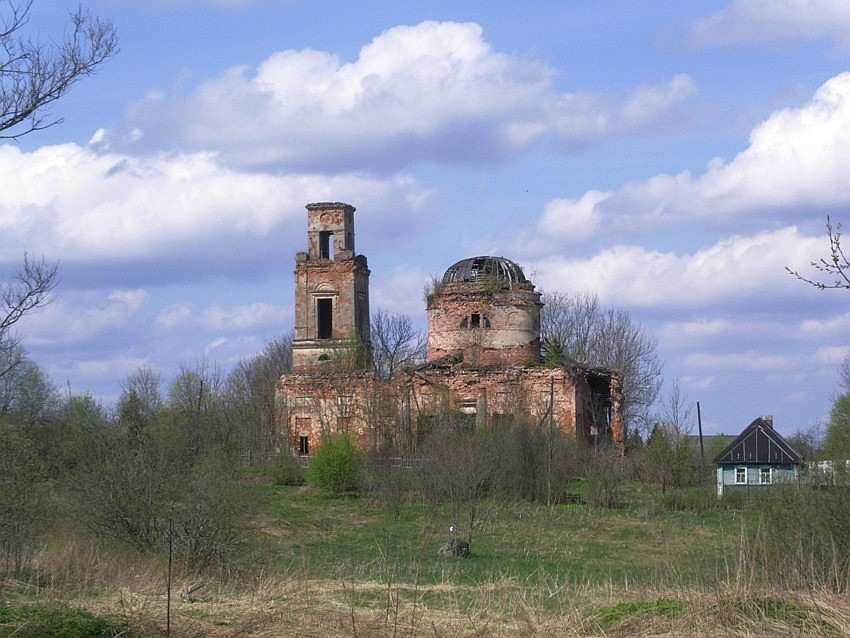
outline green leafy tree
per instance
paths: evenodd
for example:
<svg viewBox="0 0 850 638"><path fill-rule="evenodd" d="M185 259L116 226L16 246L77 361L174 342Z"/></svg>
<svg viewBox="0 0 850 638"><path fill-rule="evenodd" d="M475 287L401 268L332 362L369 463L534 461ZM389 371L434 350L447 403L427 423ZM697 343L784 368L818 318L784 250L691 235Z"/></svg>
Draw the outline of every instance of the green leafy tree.
<svg viewBox="0 0 850 638"><path fill-rule="evenodd" d="M224 380L220 369L214 364L203 362L191 367L181 363L179 373L169 385L166 404L166 412L172 434L183 439L178 443L188 456L186 460L189 464L209 451L214 450L220 452L227 448L234 453L237 442L235 423L226 418L224 395Z"/></svg>
<svg viewBox="0 0 850 638"><path fill-rule="evenodd" d="M27 567L52 523L53 505L43 477L35 447L29 437L18 428L5 424L0 419L0 567L4 573L19 574Z"/></svg>
<svg viewBox="0 0 850 638"><path fill-rule="evenodd" d="M833 405L830 414L830 420L825 434L823 446L824 450L824 456L829 459L841 460L850 459L850 355L844 361L840 370L841 390Z"/></svg>
<svg viewBox="0 0 850 638"><path fill-rule="evenodd" d="M830 420L824 440L824 456L829 459L841 460L850 459L850 393L845 393L836 400L830 412Z"/></svg>
<svg viewBox="0 0 850 638"><path fill-rule="evenodd" d="M107 426L109 420L103 407L89 394L69 396L63 400L55 416L38 434L39 452L47 466L46 470L49 478L65 480L73 476L78 469L81 461L90 451Z"/></svg>

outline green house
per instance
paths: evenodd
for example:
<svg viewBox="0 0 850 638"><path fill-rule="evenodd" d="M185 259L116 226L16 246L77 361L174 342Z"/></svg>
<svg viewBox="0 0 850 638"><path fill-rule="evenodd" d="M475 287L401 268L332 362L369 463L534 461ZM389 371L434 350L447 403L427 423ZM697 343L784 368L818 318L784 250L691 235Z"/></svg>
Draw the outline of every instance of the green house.
<svg viewBox="0 0 850 638"><path fill-rule="evenodd" d="M803 459L799 453L791 447L773 427L772 417L761 417L756 419L739 434L713 461L717 466L717 493L719 498L726 491L743 491L779 483L795 483L799 482Z"/></svg>

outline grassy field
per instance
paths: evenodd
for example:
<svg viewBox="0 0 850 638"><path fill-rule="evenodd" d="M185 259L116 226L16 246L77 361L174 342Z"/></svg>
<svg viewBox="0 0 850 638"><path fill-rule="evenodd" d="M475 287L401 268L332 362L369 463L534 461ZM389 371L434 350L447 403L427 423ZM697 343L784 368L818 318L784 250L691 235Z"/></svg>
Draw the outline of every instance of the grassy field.
<svg viewBox="0 0 850 638"><path fill-rule="evenodd" d="M396 519L372 500L359 498L327 499L305 488L278 486L258 478L244 483L244 498L258 502L258 515L246 524L245 559L225 574L192 574L175 565L171 611L172 636L722 636L842 636L850 634L850 600L816 591L777 591L744 578L737 562L743 514L733 511L665 512L638 505L616 510L600 510L584 504L545 506L522 503L485 502L472 539L472 555L467 559L438 558L437 550L449 537L449 507L429 511L422 502L407 503ZM124 548L66 533L47 550L31 579L3 582L0 610L0 636L155 636L166 634L167 564L163 556L146 556ZM56 626L80 624L78 633L59 634ZM206 584L192 595L185 592L199 580Z"/></svg>

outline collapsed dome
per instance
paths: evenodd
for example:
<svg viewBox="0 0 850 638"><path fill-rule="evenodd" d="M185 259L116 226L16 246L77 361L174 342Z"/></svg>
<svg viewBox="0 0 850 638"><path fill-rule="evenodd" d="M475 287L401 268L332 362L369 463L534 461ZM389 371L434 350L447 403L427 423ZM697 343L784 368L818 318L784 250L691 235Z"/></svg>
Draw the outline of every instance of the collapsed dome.
<svg viewBox="0 0 850 638"><path fill-rule="evenodd" d="M443 284L463 283L496 282L507 284L522 283L528 282L519 265L512 261L503 257L484 256L462 259L447 269L442 279Z"/></svg>

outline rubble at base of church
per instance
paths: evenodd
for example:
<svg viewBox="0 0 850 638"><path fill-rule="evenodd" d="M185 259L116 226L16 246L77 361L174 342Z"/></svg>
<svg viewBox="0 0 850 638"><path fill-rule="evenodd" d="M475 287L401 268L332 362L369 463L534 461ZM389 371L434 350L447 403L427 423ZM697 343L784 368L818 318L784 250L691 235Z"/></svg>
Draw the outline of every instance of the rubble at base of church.
<svg viewBox="0 0 850 638"><path fill-rule="evenodd" d="M610 441L622 445L627 437L621 411L620 377L611 370L575 366L547 368L540 362L540 295L518 265L506 258L485 256L464 259L449 267L427 298L429 361L390 380L379 379L368 367L369 339L368 270L365 257L354 254L354 206L340 203L308 204L308 252L296 255L296 296L293 371L282 376L276 389L284 411L283 430L295 455L311 455L325 434L350 432L363 446L391 441L411 448L433 424L433 420L450 418L469 427L480 427L499 419L522 414L541 423L547 422L587 443Z"/></svg>

